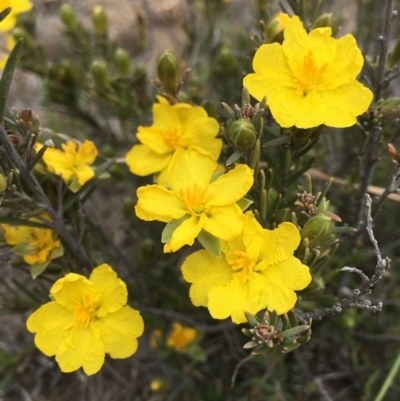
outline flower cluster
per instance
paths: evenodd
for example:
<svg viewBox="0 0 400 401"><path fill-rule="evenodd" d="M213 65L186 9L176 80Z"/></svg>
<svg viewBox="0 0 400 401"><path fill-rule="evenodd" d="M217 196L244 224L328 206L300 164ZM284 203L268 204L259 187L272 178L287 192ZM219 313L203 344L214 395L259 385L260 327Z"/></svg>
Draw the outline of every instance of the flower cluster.
<svg viewBox="0 0 400 401"><path fill-rule="evenodd" d="M139 312L127 305L127 289L125 284L117 275L109 265L103 264L93 269L89 279L79 274L71 273L55 282L50 291L52 301L42 306L27 319L27 327L30 332L35 333L35 344L46 356L54 356L62 372L72 372L82 367L86 374L91 375L99 371L104 362L106 352L113 358L126 358L134 354L137 349L137 337L142 335L144 328L143 320Z"/></svg>

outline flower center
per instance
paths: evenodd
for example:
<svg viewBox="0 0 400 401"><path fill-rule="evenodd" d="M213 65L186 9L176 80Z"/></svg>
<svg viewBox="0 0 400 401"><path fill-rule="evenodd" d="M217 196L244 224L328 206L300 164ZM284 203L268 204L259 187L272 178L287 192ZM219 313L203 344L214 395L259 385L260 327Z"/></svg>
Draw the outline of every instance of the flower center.
<svg viewBox="0 0 400 401"><path fill-rule="evenodd" d="M163 138L166 145L172 150L176 150L179 146L179 136L178 131L175 127L175 129L165 130L166 131L161 131L161 134Z"/></svg>
<svg viewBox="0 0 400 401"><path fill-rule="evenodd" d="M324 73L328 65L326 63L319 67L315 64L313 53L310 49L307 54L304 58L303 65L303 71L301 76L295 79L295 83L300 91L302 91L305 95L311 91L316 89L317 85L322 81Z"/></svg>
<svg viewBox="0 0 400 401"><path fill-rule="evenodd" d="M94 318L96 310L97 303L90 294L85 294L84 300L85 301L81 302L75 298L73 301L75 305L75 309L73 314L74 316L74 326L75 328L81 325L88 329L90 323Z"/></svg>
<svg viewBox="0 0 400 401"><path fill-rule="evenodd" d="M255 265L255 260L251 257L245 252L241 251L235 251L231 252L227 258L227 262L231 265L233 270L238 270L242 269L241 274L242 282L245 283L249 278L248 276L252 273Z"/></svg>
<svg viewBox="0 0 400 401"><path fill-rule="evenodd" d="M185 188L181 188L180 192L180 196L183 203L191 215L200 215L204 213L207 209L205 205L204 206L205 200L205 196L207 192L208 187L202 188L196 183L192 183L191 185L187 185Z"/></svg>

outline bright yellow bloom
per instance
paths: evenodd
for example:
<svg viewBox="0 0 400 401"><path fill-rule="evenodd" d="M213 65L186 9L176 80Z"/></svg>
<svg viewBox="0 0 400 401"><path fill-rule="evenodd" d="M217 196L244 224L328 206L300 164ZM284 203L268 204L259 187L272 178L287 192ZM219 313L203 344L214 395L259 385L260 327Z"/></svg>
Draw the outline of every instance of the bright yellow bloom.
<svg viewBox="0 0 400 401"><path fill-rule="evenodd" d="M35 333L35 344L46 356L54 356L62 372L72 372L82 367L87 376L98 372L103 364L106 352L113 358L120 359L129 357L135 353L138 345L137 338L142 335L144 328L143 320L139 312L126 304L128 295L126 285L109 265L103 264L93 269L89 279L79 274L70 273L55 282L50 291L52 301L42 306L27 319L27 327L30 332Z"/></svg>
<svg viewBox="0 0 400 401"><path fill-rule="evenodd" d="M45 163L49 172L57 175L61 175L64 182L71 182L70 189L74 192L78 191L87 181L94 177L95 173L94 169L90 166L96 159L98 152L94 143L89 140L85 140L83 144L78 144L72 141L62 144L62 150L52 148L48 148L43 155L43 160ZM38 151L41 147L39 144L35 149Z"/></svg>
<svg viewBox="0 0 400 401"><path fill-rule="evenodd" d="M167 344L169 348L174 348L179 351L183 350L190 344L194 341L197 335L197 331L192 328L183 326L179 323L173 323L173 329L167 340Z"/></svg>
<svg viewBox="0 0 400 401"><path fill-rule="evenodd" d="M217 163L210 154L196 147L191 147L187 150L179 148L173 156L168 169L168 183L169 189L159 185L148 185L137 189L138 202L135 208L137 216L146 221L157 220L168 223L175 220L181 219L181 223L173 232L171 239L164 245L164 252L173 252L185 245L192 245L202 229L215 237L224 240L231 240L240 234L244 226L246 219L236 202L248 192L253 183L253 172L247 165L239 165L226 174L221 175L210 184L210 180L217 167Z"/></svg>
<svg viewBox="0 0 400 401"><path fill-rule="evenodd" d="M5 234L5 240L7 244L13 246L14 252L23 257L24 261L31 266L36 266L36 270L31 272L36 276L47 267L51 260L61 256L63 253L63 249L60 240L56 239L56 233L51 229L26 226L13 226L5 224L0 224ZM39 221L36 219L32 219L32 221Z"/></svg>
<svg viewBox="0 0 400 401"><path fill-rule="evenodd" d="M255 73L248 74L244 79L243 83L249 90L250 94L259 100L267 95L267 103L275 120L283 127L311 128L323 124L338 128L351 126L356 123L356 117L366 111L373 97L372 92L355 80L362 67L363 58L354 37L348 34L337 40L331 37L331 28L317 28L307 34L298 17L294 16L287 25L284 34L284 41L282 45L277 43L262 45L257 51L253 60L253 66Z"/></svg>
<svg viewBox="0 0 400 401"><path fill-rule="evenodd" d="M182 271L184 279L192 284L190 288L190 297L194 306L203 306L208 308L213 318L224 319L231 316L233 323L241 323L247 321L243 312L248 311L253 314L265 308L282 314L294 307L297 298L294 291L304 289L311 281L311 276L308 267L302 264L300 260L293 256L294 251L300 243L300 235L298 230L293 224L286 222L281 224L274 230L263 229L251 213L246 213L248 220L241 236L231 241L222 244L222 258L216 257L204 250L196 252L188 257L182 265Z"/></svg>
<svg viewBox="0 0 400 401"><path fill-rule="evenodd" d="M16 42L13 36L11 35L7 35L6 40L6 45L4 51L1 51L0 54L2 54L2 56L0 56L0 70L4 69L6 62L9 56L9 54L13 48Z"/></svg>
<svg viewBox="0 0 400 401"><path fill-rule="evenodd" d="M4 10L9 7L13 8L10 13L4 20L0 22L0 32L4 32L9 31L15 27L17 21L16 16L21 13L31 10L33 4L28 0L2 0L0 6L0 12Z"/></svg>
<svg viewBox="0 0 400 401"><path fill-rule="evenodd" d="M212 155L216 161L221 153L222 145L222 139L216 139L220 129L218 122L214 118L208 117L207 112L201 107L195 107L184 103L176 104L171 106L165 98L157 95L158 103L153 104L153 125L149 127L139 126L137 136L141 144L134 146L126 156L126 161L132 173L140 176L144 176L156 173L160 173L157 179L157 183L161 185L166 185L168 165L173 155L178 148L187 148L191 145L198 146Z"/></svg>

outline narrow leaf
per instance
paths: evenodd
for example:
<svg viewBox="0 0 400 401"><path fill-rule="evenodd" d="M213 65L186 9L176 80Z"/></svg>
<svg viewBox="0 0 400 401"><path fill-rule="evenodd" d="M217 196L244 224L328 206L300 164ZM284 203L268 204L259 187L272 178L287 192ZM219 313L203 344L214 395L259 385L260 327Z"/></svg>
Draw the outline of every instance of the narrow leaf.
<svg viewBox="0 0 400 401"><path fill-rule="evenodd" d="M229 166L231 165L240 159L246 152L245 150L236 150L228 159L225 164L227 165L225 166Z"/></svg>
<svg viewBox="0 0 400 401"><path fill-rule="evenodd" d="M290 136L281 136L281 137L274 139L263 144L262 147L265 148L277 146L289 143L292 141L292 137Z"/></svg>
<svg viewBox="0 0 400 401"><path fill-rule="evenodd" d="M161 241L162 243L166 243L170 241L175 230L177 228L187 219L191 216L187 214L182 217L183 218L173 220L168 223L165 227L162 233Z"/></svg>
<svg viewBox="0 0 400 401"><path fill-rule="evenodd" d="M209 252L213 255L217 257L221 257L221 242L220 240L209 233L203 230L202 230L198 236L197 238L201 245Z"/></svg>

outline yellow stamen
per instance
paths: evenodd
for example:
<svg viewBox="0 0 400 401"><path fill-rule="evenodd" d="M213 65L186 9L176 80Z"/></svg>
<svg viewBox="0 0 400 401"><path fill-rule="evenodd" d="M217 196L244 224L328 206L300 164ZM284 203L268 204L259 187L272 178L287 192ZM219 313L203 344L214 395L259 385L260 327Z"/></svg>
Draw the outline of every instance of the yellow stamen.
<svg viewBox="0 0 400 401"><path fill-rule="evenodd" d="M179 143L180 139L177 129L171 129L169 130L161 131L161 134L163 138L165 143L171 150L175 150L179 147Z"/></svg>
<svg viewBox="0 0 400 401"><path fill-rule="evenodd" d="M192 184L185 187L180 190L180 196L182 201L191 215L200 215L206 212L206 206L204 205L205 201L205 197L207 192L208 187L202 188L196 183L192 183Z"/></svg>
<svg viewBox="0 0 400 401"><path fill-rule="evenodd" d="M250 257L246 252L240 251L235 251L230 253L229 257L227 258L227 262L231 265L233 270L238 270L242 269L241 273L242 279L243 284L248 280L249 276L253 271L253 267L255 266L255 262L254 258Z"/></svg>
<svg viewBox="0 0 400 401"><path fill-rule="evenodd" d="M85 294L83 303L76 299L72 300L76 306L73 314L74 316L74 326L75 328L82 324L86 328L88 328L91 321L93 320L96 309L97 303L95 300L93 300L90 294Z"/></svg>
<svg viewBox="0 0 400 401"><path fill-rule="evenodd" d="M318 84L322 81L324 73L328 65L325 62L321 67L317 67L315 63L313 54L311 50L309 50L307 55L304 57L303 64L303 75L295 79L295 82L299 90L306 94L317 87Z"/></svg>

